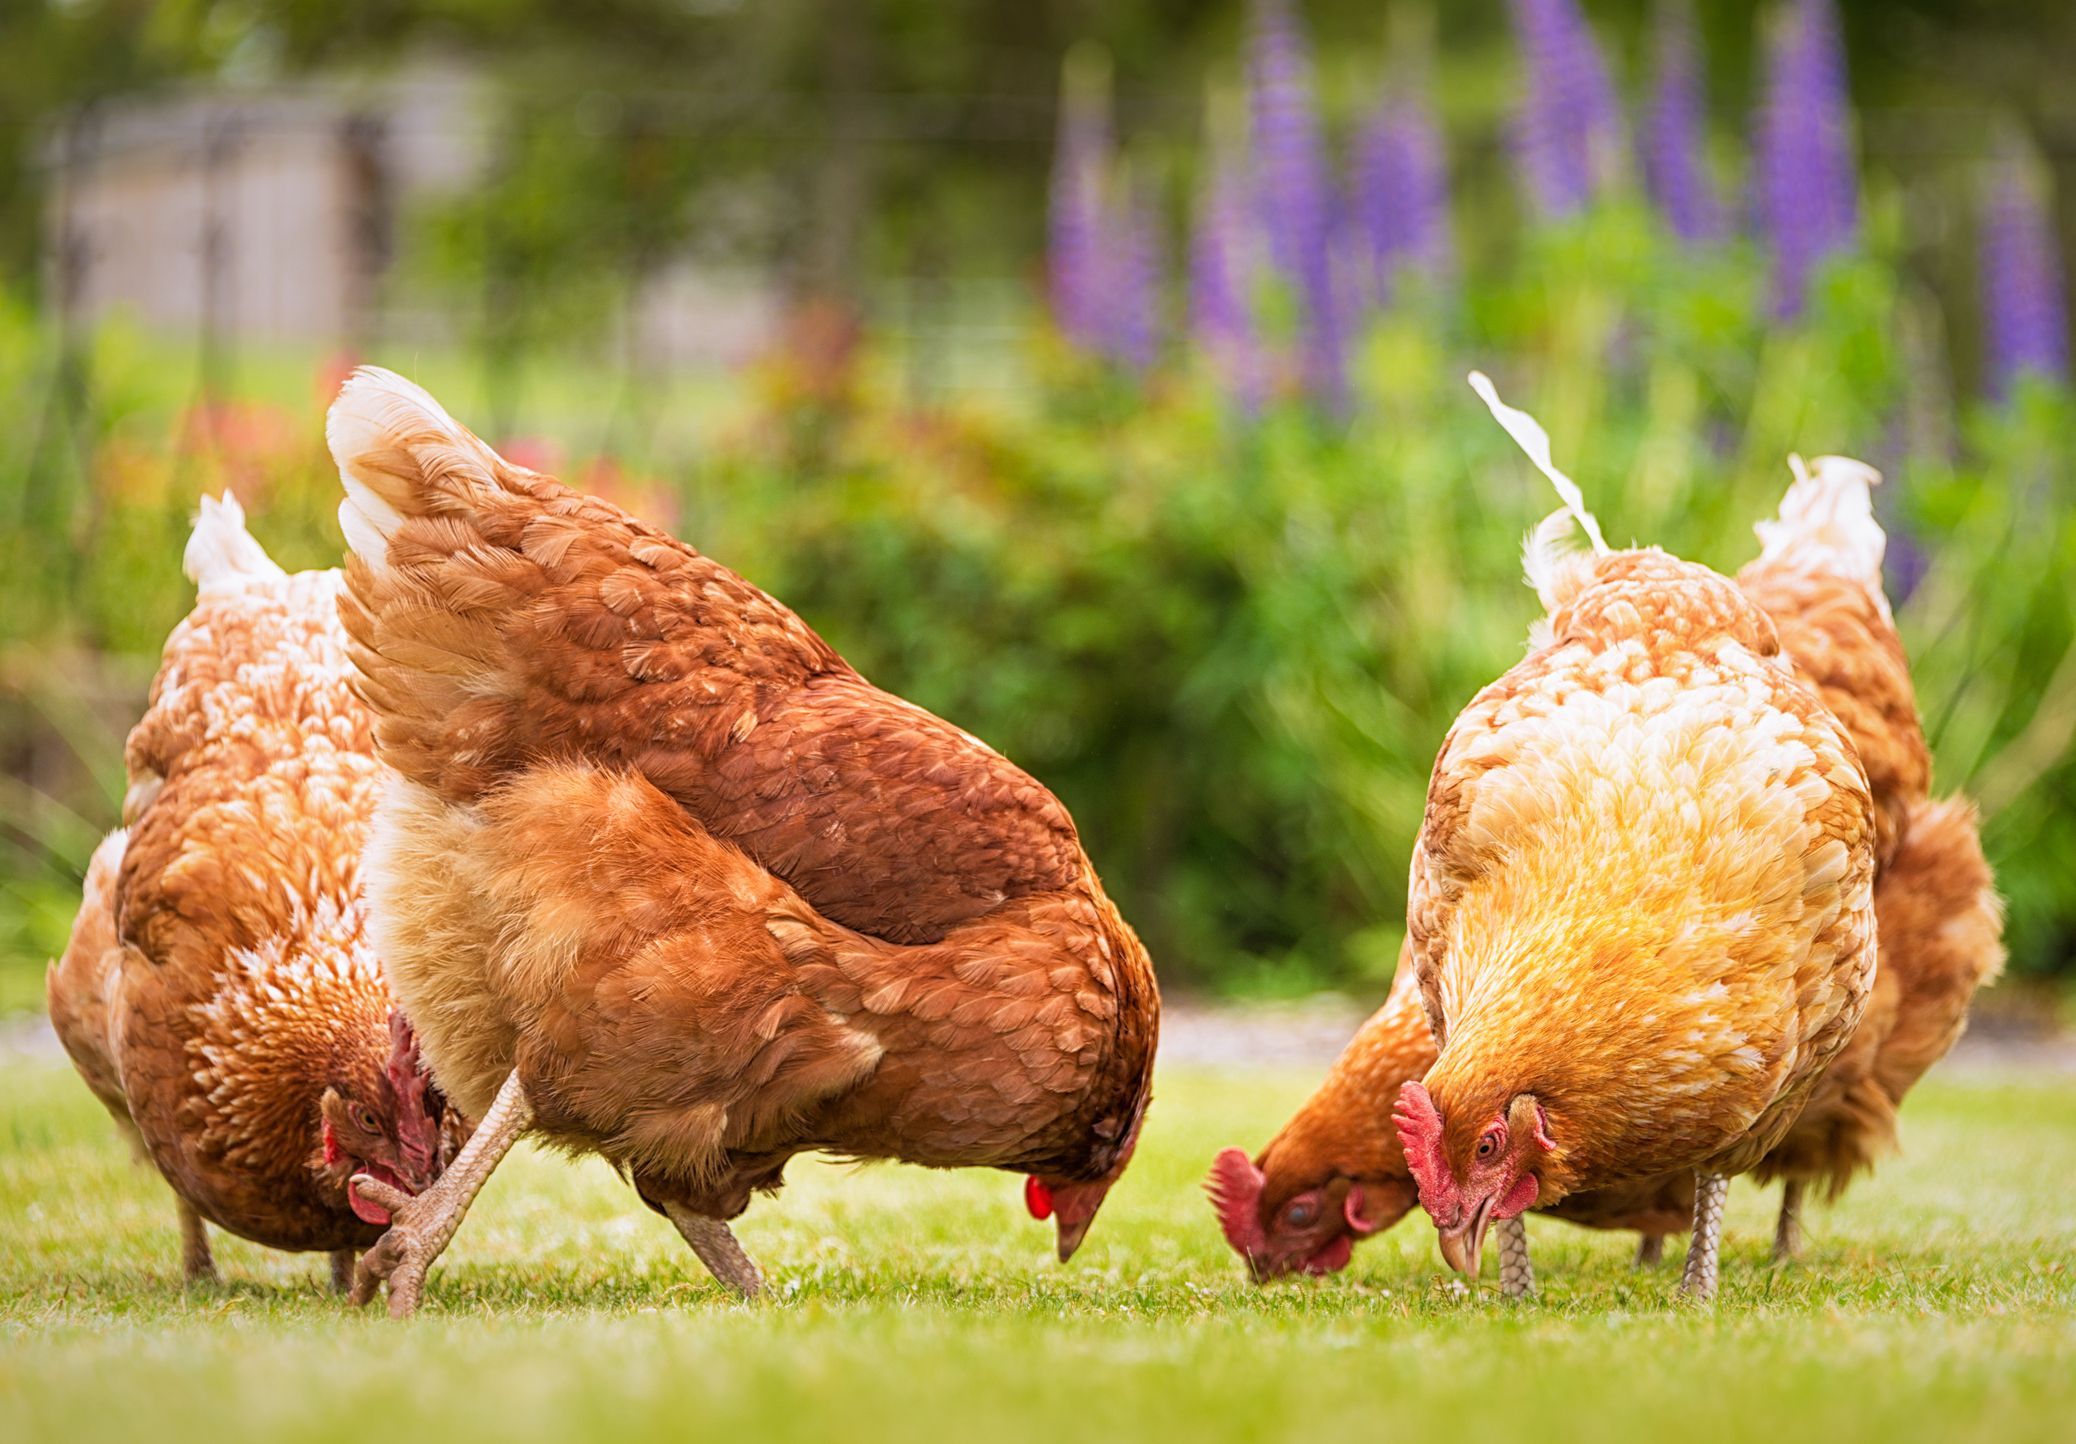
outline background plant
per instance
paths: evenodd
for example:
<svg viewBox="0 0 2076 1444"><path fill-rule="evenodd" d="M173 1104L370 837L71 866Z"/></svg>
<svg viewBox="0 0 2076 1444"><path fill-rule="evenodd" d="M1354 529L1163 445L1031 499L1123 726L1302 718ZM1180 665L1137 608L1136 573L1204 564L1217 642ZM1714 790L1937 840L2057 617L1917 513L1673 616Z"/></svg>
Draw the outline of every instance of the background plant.
<svg viewBox="0 0 2076 1444"><path fill-rule="evenodd" d="M1892 585L1938 762L1937 786L1976 794L2010 906L2015 975L2068 977L2076 947L2076 600L2076 417L2045 177L2021 146L1980 177L1984 395L1957 396L1944 363L1946 315L1906 267L1902 201L1838 160L1853 131L1826 4L1793 0L1759 36L1750 166L1697 122L1706 57L1670 10L1627 111L1572 0L1524 0L1510 163L1522 222L1495 244L1459 133L1434 115L1436 52L1417 34L1338 97L1320 92L1297 5L1265 3L1210 67L1211 113L1193 150L1146 152L1085 54L1066 86L1042 313L1030 315L1013 388L945 398L904 383L899 346L839 313L796 328L770 360L722 389L655 378L650 409L703 422L601 448L606 385L556 340L557 300L483 318L530 367L524 394L456 352L393 358L517 455L666 523L792 604L875 680L971 728L1058 789L1171 984L1257 991L1376 985L1396 956L1407 858L1435 748L1463 701L1517 656L1535 604L1518 579L1518 541L1552 499L1462 384L1474 365L1541 418L1609 531L1734 570L1786 484L1788 452L1858 454L1883 467ZM0 326L0 748L6 749L0 1002L28 1000L65 932L87 851L116 814L120 747L165 632L190 603L178 560L195 495L232 486L284 565L325 565L339 554L320 416L344 362L264 359L206 388L163 347L115 330L81 337L11 300ZM582 174L579 157L551 171L515 160L495 194L552 220L541 177ZM518 228L507 279L522 287L557 255ZM630 164L616 181L631 215L670 174ZM1588 138L1576 152L1547 145L1553 124Z"/></svg>

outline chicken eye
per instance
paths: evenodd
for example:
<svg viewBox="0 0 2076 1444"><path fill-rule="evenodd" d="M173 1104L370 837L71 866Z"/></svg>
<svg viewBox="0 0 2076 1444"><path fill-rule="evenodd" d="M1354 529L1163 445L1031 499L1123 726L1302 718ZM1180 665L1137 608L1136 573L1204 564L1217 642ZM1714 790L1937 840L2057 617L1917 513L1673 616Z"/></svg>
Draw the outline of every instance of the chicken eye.
<svg viewBox="0 0 2076 1444"><path fill-rule="evenodd" d="M1287 1225L1296 1228L1308 1227L1317 1217L1318 1207L1315 1201L1308 1198L1300 1198L1287 1205L1284 1212L1284 1219Z"/></svg>
<svg viewBox="0 0 2076 1444"><path fill-rule="evenodd" d="M371 1134L379 1132L379 1124L372 1111L365 1105L355 1105L352 1116L356 1126Z"/></svg>
<svg viewBox="0 0 2076 1444"><path fill-rule="evenodd" d="M1475 1149L1475 1158L1481 1162L1489 1161L1499 1153L1503 1142L1500 1130L1494 1129L1486 1132L1479 1140Z"/></svg>

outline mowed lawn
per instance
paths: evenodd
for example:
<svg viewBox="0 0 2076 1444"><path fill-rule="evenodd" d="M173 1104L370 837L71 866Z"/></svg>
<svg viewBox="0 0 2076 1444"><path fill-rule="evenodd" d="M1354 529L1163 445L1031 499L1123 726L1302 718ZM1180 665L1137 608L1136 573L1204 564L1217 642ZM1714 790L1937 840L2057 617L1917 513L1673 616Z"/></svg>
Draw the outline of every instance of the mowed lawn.
<svg viewBox="0 0 2076 1444"><path fill-rule="evenodd" d="M0 1438L143 1441L564 1439L1101 1440L1124 1437L1596 1440L1615 1438L2062 1440L2076 1439L2076 1081L1958 1073L1924 1087L1905 1110L1905 1152L1837 1209L1814 1215L1809 1261L1781 1271L1766 1264L1773 1198L1742 1182L1733 1190L1723 1298L1712 1313L1674 1303L1678 1249L1657 1273L1630 1271L1631 1239L1532 1223L1544 1294L1525 1307L1450 1281L1420 1217L1366 1247L1342 1277L1252 1288L1218 1237L1198 1183L1217 1146L1258 1146L1312 1081L1293 1073L1166 1071L1137 1163L1072 1266L1060 1268L1008 1175L796 1165L784 1196L756 1204L740 1232L774 1284L772 1300L752 1308L725 1299L670 1230L602 1166L522 1150L497 1174L433 1278L424 1315L404 1325L347 1310L322 1286L323 1262L218 1239L221 1286L182 1288L171 1200L155 1175L131 1162L86 1090L61 1063L13 1060L0 1076Z"/></svg>

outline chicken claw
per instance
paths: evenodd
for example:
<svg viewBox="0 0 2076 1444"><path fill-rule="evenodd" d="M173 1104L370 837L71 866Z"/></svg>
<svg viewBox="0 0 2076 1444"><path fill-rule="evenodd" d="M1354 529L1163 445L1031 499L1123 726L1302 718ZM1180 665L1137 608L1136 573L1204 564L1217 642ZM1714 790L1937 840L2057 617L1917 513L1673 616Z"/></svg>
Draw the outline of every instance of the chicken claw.
<svg viewBox="0 0 2076 1444"><path fill-rule="evenodd" d="M759 1298L762 1287L761 1275L724 1220L695 1212L678 1202L664 1205L664 1212L716 1280L737 1290L746 1301Z"/></svg>
<svg viewBox="0 0 2076 1444"><path fill-rule="evenodd" d="M427 1247L426 1239L434 1230L422 1226L421 1214L438 1203L433 1189L417 1198L366 1175L355 1174L349 1184L364 1198L391 1213L390 1228L357 1261L348 1297L353 1306L362 1306L373 1300L378 1282L387 1281L391 1317L403 1317L414 1311L420 1302L425 1274L437 1249Z"/></svg>
<svg viewBox="0 0 2076 1444"><path fill-rule="evenodd" d="M354 1174L349 1187L393 1215L388 1231L359 1259L349 1300L357 1306L371 1302L378 1282L387 1281L390 1317L405 1318L419 1307L427 1271L448 1244L480 1189L532 1119L532 1109L516 1069L506 1079L475 1132L436 1184L414 1197L364 1174Z"/></svg>

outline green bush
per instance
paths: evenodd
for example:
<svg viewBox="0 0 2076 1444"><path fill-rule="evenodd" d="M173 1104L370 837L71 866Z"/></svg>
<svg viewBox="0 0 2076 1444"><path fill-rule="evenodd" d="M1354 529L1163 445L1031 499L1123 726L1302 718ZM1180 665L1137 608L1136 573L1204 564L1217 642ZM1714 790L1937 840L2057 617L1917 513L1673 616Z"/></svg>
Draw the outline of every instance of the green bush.
<svg viewBox="0 0 2076 1444"><path fill-rule="evenodd" d="M1350 414L1333 418L1281 401L1252 416L1184 361L1136 384L1032 337L1029 385L1010 404L915 407L888 398L879 364L768 366L745 380L751 421L689 460L652 455L581 461L563 474L649 513L791 603L870 676L981 735L1061 792L1101 870L1171 983L1261 992L1376 980L1390 970L1402 921L1406 865L1435 748L1468 696L1519 656L1536 603L1519 580L1519 541L1556 500L1463 384L1474 365L1543 421L1613 541L1650 541L1729 571L1754 553L1751 525L1778 506L1789 451L1862 455L1890 474L1876 500L1914 587L1899 608L1938 762L1937 786L1978 794L2010 910L2015 968L2067 972L2076 931L2076 774L2069 738L2076 721L2076 403L2044 384L1957 427L1926 348L1925 304L1879 259L1834 266L1803 324L1779 331L1764 319L1757 259L1734 249L1703 258L1674 248L1641 212L1616 205L1567 228L1529 237L1508 273L1374 319L1360 347ZM114 336L97 344L77 466L30 455L25 416L0 441L0 499L18 518L0 558L0 640L30 659L150 652L188 603L177 560L194 495L236 484L269 548L291 566L336 556L335 481L323 456L315 405L224 404L183 410L140 350ZM5 871L17 896L61 894L113 807L112 740L98 738L65 796L15 780ZM52 342L19 310L0 317L0 372L17 398L51 395ZM16 665L12 714L47 722L66 679ZM63 941L47 922L0 943L26 955ZM531 362L599 404L571 357Z"/></svg>

